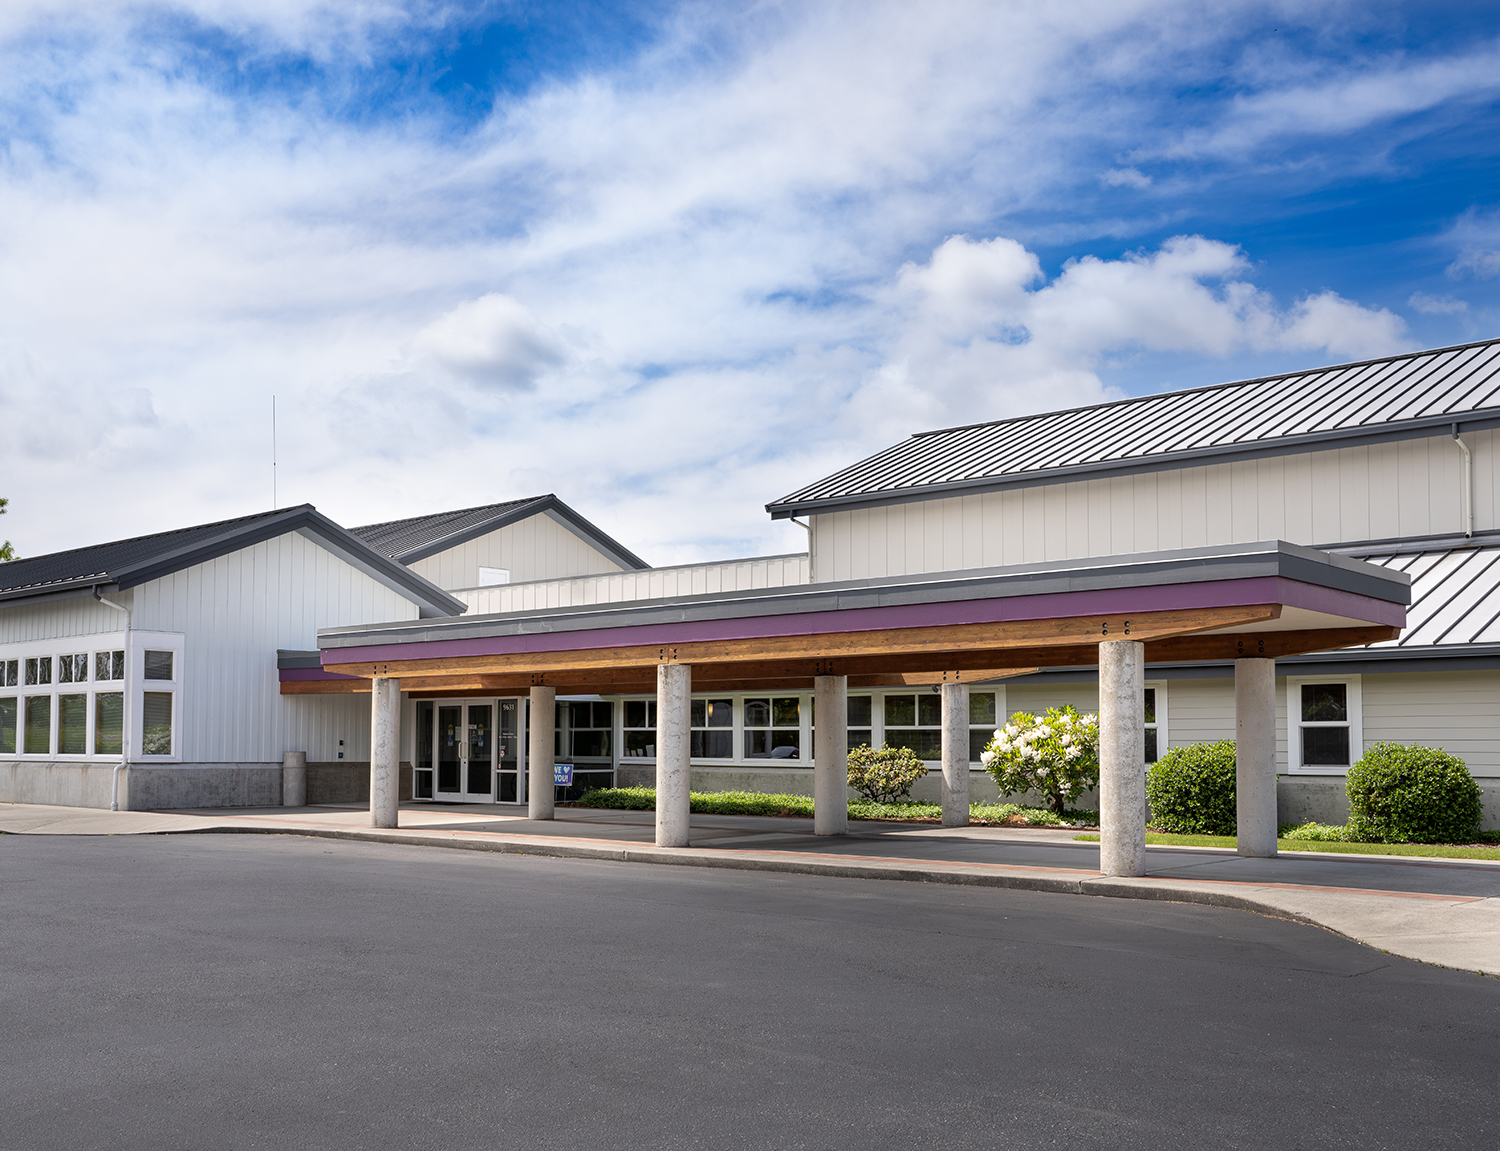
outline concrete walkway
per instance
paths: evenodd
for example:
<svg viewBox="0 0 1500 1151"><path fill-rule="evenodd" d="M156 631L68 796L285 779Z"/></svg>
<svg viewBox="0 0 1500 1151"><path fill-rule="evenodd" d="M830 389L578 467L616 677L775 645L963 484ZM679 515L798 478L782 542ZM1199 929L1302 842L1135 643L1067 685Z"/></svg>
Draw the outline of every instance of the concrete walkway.
<svg viewBox="0 0 1500 1151"><path fill-rule="evenodd" d="M1128 879L1104 878L1098 870L1098 844L1074 842L1072 830L980 827L944 829L930 825L857 822L845 837L815 837L808 819L693 815L688 848L656 848L652 813L560 808L554 821L530 821L523 806L406 804L397 830L372 830L364 807L319 807L111 813L92 809L0 804L0 833L62 835L159 834L205 832L280 833L537 855L1008 887L1068 893L1190 902L1245 909L1313 923L1388 952L1447 967L1500 975L1500 862L1285 852L1275 859L1243 859L1225 849L1149 846L1146 876Z"/></svg>

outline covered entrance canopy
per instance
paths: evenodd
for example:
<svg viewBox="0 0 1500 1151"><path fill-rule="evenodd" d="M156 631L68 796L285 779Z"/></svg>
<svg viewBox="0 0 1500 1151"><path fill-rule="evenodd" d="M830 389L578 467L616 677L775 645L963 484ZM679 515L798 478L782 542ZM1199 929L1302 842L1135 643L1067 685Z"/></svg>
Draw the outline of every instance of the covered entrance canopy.
<svg viewBox="0 0 1500 1151"><path fill-rule="evenodd" d="M815 688L818 738L814 760L817 831L835 834L844 829L843 698L848 687L943 683L944 710L958 716L970 683L1046 666L1100 665L1103 867L1110 874L1138 874L1144 851L1143 663L1236 659L1242 851L1275 850L1274 658L1393 639L1404 624L1410 580L1402 573L1282 541L623 603L331 629L320 632L321 672L282 684L284 692L374 691L371 810L379 826L395 826L395 732L400 691L463 696L532 692L532 716L550 716L554 694L657 692L657 839L667 847L687 844L688 709L690 691ZM949 740L944 722L945 822L967 822L968 732ZM533 782L551 773L551 731L532 723L530 769ZM551 788L531 787L532 815L550 816Z"/></svg>

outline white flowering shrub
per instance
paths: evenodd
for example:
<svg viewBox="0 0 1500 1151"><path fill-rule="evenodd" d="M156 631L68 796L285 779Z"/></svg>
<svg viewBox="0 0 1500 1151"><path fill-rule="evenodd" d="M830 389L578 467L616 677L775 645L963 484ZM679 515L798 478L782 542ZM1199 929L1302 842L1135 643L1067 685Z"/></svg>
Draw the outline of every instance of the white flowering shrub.
<svg viewBox="0 0 1500 1151"><path fill-rule="evenodd" d="M981 755L981 764L995 779L1003 795L1034 791L1047 796L1054 811L1060 816L1070 802L1099 784L1099 730L1097 713L1084 715L1069 705L1062 708L1049 708L1041 718L1026 712L1015 713L996 733Z"/></svg>

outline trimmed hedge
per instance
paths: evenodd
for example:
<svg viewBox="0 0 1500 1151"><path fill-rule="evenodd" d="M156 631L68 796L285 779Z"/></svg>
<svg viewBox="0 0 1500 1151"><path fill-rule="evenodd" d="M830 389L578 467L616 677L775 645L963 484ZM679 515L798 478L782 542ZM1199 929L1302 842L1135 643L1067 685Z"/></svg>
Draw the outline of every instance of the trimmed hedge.
<svg viewBox="0 0 1500 1151"><path fill-rule="evenodd" d="M1345 784L1351 812L1344 836L1349 841L1380 843L1472 843L1479 834L1482 815L1481 791L1463 760L1441 749L1382 742L1374 745L1349 770Z"/></svg>
<svg viewBox="0 0 1500 1151"><path fill-rule="evenodd" d="M802 795L741 792L690 793L690 811L702 814L772 816L812 818L813 799ZM917 803L879 803L857 800L848 803L849 818L857 820L898 820L939 822L942 814L941 805ZM975 804L970 807L970 819L977 824L1018 824L1028 826L1058 826L1062 821L1051 811L1012 804ZM655 807L655 789L650 787L592 789L573 802L573 806L601 809L652 811ZM1097 811L1068 811L1068 819L1097 824Z"/></svg>
<svg viewBox="0 0 1500 1151"><path fill-rule="evenodd" d="M1235 743L1232 739L1172 749L1150 768L1147 780L1147 795L1150 803L1153 827L1162 831L1181 834L1235 835L1237 831Z"/></svg>

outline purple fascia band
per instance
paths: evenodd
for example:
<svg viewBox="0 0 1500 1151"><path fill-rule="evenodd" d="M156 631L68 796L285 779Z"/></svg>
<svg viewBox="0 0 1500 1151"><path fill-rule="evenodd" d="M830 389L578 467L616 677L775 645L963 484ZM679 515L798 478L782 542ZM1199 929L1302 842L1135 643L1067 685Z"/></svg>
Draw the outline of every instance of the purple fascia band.
<svg viewBox="0 0 1500 1151"><path fill-rule="evenodd" d="M611 647L635 647L773 637L1120 614L1135 612L1278 604L1389 626L1405 626L1404 605L1279 577L1256 578L856 609L588 629L321 649L324 665L484 655L530 654Z"/></svg>

